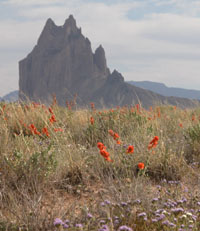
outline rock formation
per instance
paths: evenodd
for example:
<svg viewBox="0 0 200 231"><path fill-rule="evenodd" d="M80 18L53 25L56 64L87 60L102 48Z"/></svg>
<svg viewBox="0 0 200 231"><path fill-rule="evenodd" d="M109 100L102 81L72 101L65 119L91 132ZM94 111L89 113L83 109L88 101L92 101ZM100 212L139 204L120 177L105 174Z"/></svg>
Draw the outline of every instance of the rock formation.
<svg viewBox="0 0 200 231"><path fill-rule="evenodd" d="M194 106L195 102L190 100L178 98L168 98L140 88L136 87L124 82L123 76L115 70L111 73L106 63L105 52L101 45L96 49L95 53L92 52L90 40L82 35L81 29L76 26L76 22L71 14L62 27L58 26L50 19L48 19L36 45L28 56L19 62L19 96L20 100L24 100L28 99L34 101L39 101L43 103L48 103L52 102L52 95L55 94L59 105L65 105L66 100L72 100L75 94L77 94L77 104L84 106L89 104L89 102L95 102L97 107L110 107L120 105L141 103L145 107L159 103L168 103L181 106Z"/></svg>

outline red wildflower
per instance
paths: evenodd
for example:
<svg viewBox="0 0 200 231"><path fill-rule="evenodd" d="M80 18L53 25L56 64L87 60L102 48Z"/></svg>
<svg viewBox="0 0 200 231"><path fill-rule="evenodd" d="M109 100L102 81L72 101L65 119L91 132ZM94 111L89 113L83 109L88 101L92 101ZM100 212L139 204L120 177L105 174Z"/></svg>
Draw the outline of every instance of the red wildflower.
<svg viewBox="0 0 200 231"><path fill-rule="evenodd" d="M113 130L109 129L108 132L111 136L114 136L114 134Z"/></svg>
<svg viewBox="0 0 200 231"><path fill-rule="evenodd" d="M100 153L105 159L106 160L110 162L113 162L113 160L111 160L109 152L106 151L106 146L104 146L104 144L100 142L98 142L97 145L98 149L99 147Z"/></svg>
<svg viewBox="0 0 200 231"><path fill-rule="evenodd" d="M135 112L135 108L133 107L131 107L131 112L134 113Z"/></svg>
<svg viewBox="0 0 200 231"><path fill-rule="evenodd" d="M117 140L117 144L121 144L121 141L119 140Z"/></svg>
<svg viewBox="0 0 200 231"><path fill-rule="evenodd" d="M35 109L36 108L39 106L40 106L40 104L36 102L32 102L32 103Z"/></svg>
<svg viewBox="0 0 200 231"><path fill-rule="evenodd" d="M130 145L129 145L126 151L126 153L133 153L134 151L134 146Z"/></svg>
<svg viewBox="0 0 200 231"><path fill-rule="evenodd" d="M148 148L149 149L156 147L158 143L159 138L157 137L159 136L155 136L151 142L149 143Z"/></svg>
<svg viewBox="0 0 200 231"><path fill-rule="evenodd" d="M109 153L103 148L104 149L100 150L100 154L105 158L109 157Z"/></svg>
<svg viewBox="0 0 200 231"><path fill-rule="evenodd" d="M56 132L61 131L59 132L63 132L63 129L59 128L54 128L55 133Z"/></svg>
<svg viewBox="0 0 200 231"><path fill-rule="evenodd" d="M101 149L103 150L100 150L100 154L104 157L106 161L113 162L113 160L111 160L109 152L108 153L105 149Z"/></svg>
<svg viewBox="0 0 200 231"><path fill-rule="evenodd" d="M57 122L56 121L55 115L52 115L50 119L49 119L51 123Z"/></svg>
<svg viewBox="0 0 200 231"><path fill-rule="evenodd" d="M110 160L112 159L108 156L106 159L105 157L106 161L111 162L113 162L113 160Z"/></svg>
<svg viewBox="0 0 200 231"><path fill-rule="evenodd" d="M117 143L118 144L122 143L119 141L119 135L116 133L112 131L114 130L109 129L108 132L113 138Z"/></svg>
<svg viewBox="0 0 200 231"><path fill-rule="evenodd" d="M51 107L49 107L49 111L52 115L53 113L53 111Z"/></svg>
<svg viewBox="0 0 200 231"><path fill-rule="evenodd" d="M139 164L138 162L138 168L142 170L142 168L143 170L145 166L144 163L140 162Z"/></svg>
<svg viewBox="0 0 200 231"><path fill-rule="evenodd" d="M116 141L119 137L120 136L116 133L114 133L113 137Z"/></svg>
<svg viewBox="0 0 200 231"><path fill-rule="evenodd" d="M183 124L181 123L178 125L181 127L183 127Z"/></svg>
<svg viewBox="0 0 200 231"><path fill-rule="evenodd" d="M138 104L136 104L137 112L140 113L140 105Z"/></svg>
<svg viewBox="0 0 200 231"><path fill-rule="evenodd" d="M42 133L49 137L49 133L47 128L45 126L42 130Z"/></svg>
<svg viewBox="0 0 200 231"><path fill-rule="evenodd" d="M95 110L95 104L92 102L90 103L92 111L94 108Z"/></svg>
<svg viewBox="0 0 200 231"><path fill-rule="evenodd" d="M98 141L97 146L99 149L99 150L103 150L101 149L105 148L104 144L100 142L99 143Z"/></svg>
<svg viewBox="0 0 200 231"><path fill-rule="evenodd" d="M55 94L51 95L53 96L53 99L52 106L55 106L57 103L56 95Z"/></svg>
<svg viewBox="0 0 200 231"><path fill-rule="evenodd" d="M6 105L5 103L2 107L3 112L4 111L6 107Z"/></svg>
<svg viewBox="0 0 200 231"><path fill-rule="evenodd" d="M90 119L91 124L93 125L94 123L94 118L92 116Z"/></svg>
<svg viewBox="0 0 200 231"><path fill-rule="evenodd" d="M30 124L29 127L30 131L31 129L32 134L41 135L39 131L37 131L36 126L35 128L34 124Z"/></svg>

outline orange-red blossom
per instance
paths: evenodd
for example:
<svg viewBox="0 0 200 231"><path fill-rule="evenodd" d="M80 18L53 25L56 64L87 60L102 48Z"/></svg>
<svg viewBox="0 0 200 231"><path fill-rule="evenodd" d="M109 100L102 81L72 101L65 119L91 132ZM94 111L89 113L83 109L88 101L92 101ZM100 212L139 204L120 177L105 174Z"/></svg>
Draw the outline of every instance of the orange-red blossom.
<svg viewBox="0 0 200 231"><path fill-rule="evenodd" d="M109 152L106 151L106 146L104 146L104 144L100 142L98 142L97 145L98 149L99 147L100 153L103 157L104 157L106 161L112 162L114 160L111 160Z"/></svg>
<svg viewBox="0 0 200 231"><path fill-rule="evenodd" d="M95 105L92 101L90 104L91 105L91 109L94 110L95 109Z"/></svg>
<svg viewBox="0 0 200 231"><path fill-rule="evenodd" d="M42 131L42 133L49 137L49 133L47 128L45 126Z"/></svg>
<svg viewBox="0 0 200 231"><path fill-rule="evenodd" d="M61 128L54 128L54 131L57 132L63 132L63 129Z"/></svg>
<svg viewBox="0 0 200 231"><path fill-rule="evenodd" d="M183 127L183 124L181 123L178 124L180 125L178 126Z"/></svg>
<svg viewBox="0 0 200 231"><path fill-rule="evenodd" d="M133 153L134 151L134 146L130 145L129 145L126 151L126 153Z"/></svg>
<svg viewBox="0 0 200 231"><path fill-rule="evenodd" d="M145 166L144 163L140 162L139 164L138 162L138 168L142 170L142 168L143 170Z"/></svg>
<svg viewBox="0 0 200 231"><path fill-rule="evenodd" d="M120 138L118 134L113 131L114 130L109 129L108 132L113 138L117 143L117 144L121 144L120 140L118 139Z"/></svg>
<svg viewBox="0 0 200 231"><path fill-rule="evenodd" d="M92 117L90 117L90 122L93 126L94 122L94 118Z"/></svg>
<svg viewBox="0 0 200 231"><path fill-rule="evenodd" d="M52 114L54 114L52 109L53 108L49 107L49 112Z"/></svg>
<svg viewBox="0 0 200 231"><path fill-rule="evenodd" d="M157 136L156 135L150 143L149 142L148 149L150 150L152 148L156 147L158 143L159 137Z"/></svg>
<svg viewBox="0 0 200 231"><path fill-rule="evenodd" d="M56 122L56 119L54 113L49 120L51 124L52 123Z"/></svg>
<svg viewBox="0 0 200 231"><path fill-rule="evenodd" d="M34 125L35 124L30 124L29 127L30 131L31 129L32 134L41 135L41 134L36 128Z"/></svg>

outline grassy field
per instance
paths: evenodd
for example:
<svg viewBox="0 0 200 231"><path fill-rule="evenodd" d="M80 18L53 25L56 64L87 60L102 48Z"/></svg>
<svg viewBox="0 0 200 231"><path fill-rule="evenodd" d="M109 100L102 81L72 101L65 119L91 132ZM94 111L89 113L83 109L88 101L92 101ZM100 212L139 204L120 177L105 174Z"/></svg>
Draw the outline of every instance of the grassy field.
<svg viewBox="0 0 200 231"><path fill-rule="evenodd" d="M96 110L94 104L89 105L87 110L78 110L75 105L69 105L65 108L61 108L54 103L49 107L35 103L25 105L0 103L0 231L13 231L78 230L119 231L123 230L146 231L176 230L177 231L200 231L200 108L184 110L171 106L163 106L150 108L146 110L137 105L133 107L120 107L103 110Z"/></svg>

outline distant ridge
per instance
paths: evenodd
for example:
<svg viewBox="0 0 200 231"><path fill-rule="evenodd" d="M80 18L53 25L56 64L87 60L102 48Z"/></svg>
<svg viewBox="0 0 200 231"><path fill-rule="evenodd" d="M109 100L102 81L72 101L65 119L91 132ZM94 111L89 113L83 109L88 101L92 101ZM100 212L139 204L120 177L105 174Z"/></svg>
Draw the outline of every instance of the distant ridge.
<svg viewBox="0 0 200 231"><path fill-rule="evenodd" d="M156 82L148 81L126 81L129 83L135 86L145 89L150 90L154 92L165 96L169 96L182 97L190 99L196 99L200 100L200 91L196 90L171 87L167 87L165 84Z"/></svg>
<svg viewBox="0 0 200 231"><path fill-rule="evenodd" d="M0 101L10 102L14 102L18 100L18 96L19 92L20 91L17 90L13 91L9 93L2 97L0 97Z"/></svg>
<svg viewBox="0 0 200 231"><path fill-rule="evenodd" d="M60 26L55 25L52 19L48 19L40 36L36 45L28 56L19 62L19 99L23 101L28 99L32 101L39 101L48 104L52 102L52 95L56 96L58 104L64 106L67 100L70 101L77 95L76 99L77 105L82 107L87 106L90 102L94 102L97 108L107 107L108 108L117 106L132 105L139 103L144 107L160 104L169 104L176 105L180 107L195 107L199 102L192 100L174 97L166 97L147 90L142 89L125 82L123 76L115 69L112 73L107 66L105 52L101 44L93 53L89 39L83 36L81 28L77 27L74 17L71 15L65 21L64 25Z"/></svg>

